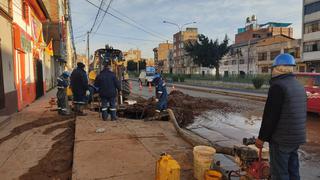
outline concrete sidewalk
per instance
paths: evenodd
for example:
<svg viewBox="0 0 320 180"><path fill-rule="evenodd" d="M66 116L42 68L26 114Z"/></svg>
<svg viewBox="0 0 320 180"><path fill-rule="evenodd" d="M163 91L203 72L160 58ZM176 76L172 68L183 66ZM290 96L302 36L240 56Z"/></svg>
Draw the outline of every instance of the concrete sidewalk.
<svg viewBox="0 0 320 180"><path fill-rule="evenodd" d="M49 133L44 133L48 128L70 121L65 117L59 117L56 111L51 111L51 107L48 102L49 102L50 98L55 96L55 90L53 90L24 109L20 112L13 114L6 122L1 124L0 129L0 180L23 179L34 179L34 174L31 175L32 169L38 166L40 161L44 158L51 149L55 141L53 138L60 134L64 129L57 128ZM48 179L41 175L51 174L48 172L39 172L41 179Z"/></svg>
<svg viewBox="0 0 320 180"><path fill-rule="evenodd" d="M165 152L171 155L178 161L181 166L181 179L193 179L192 169L193 165L192 160L192 146L180 138L173 126L170 122L162 122L158 121L146 122L139 120L120 119L114 122L109 121L105 122L99 119L98 114L90 111L87 117L77 117L76 124L76 130L74 151L73 174L73 179L90 179L137 180L147 180L155 179L155 165L161 153ZM105 132L99 133L95 132L97 128L105 128Z"/></svg>

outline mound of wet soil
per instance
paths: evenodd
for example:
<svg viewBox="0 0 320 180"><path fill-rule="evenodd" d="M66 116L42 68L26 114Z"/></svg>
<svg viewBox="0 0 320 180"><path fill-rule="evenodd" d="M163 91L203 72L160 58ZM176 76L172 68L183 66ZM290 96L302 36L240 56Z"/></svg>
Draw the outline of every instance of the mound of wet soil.
<svg viewBox="0 0 320 180"><path fill-rule="evenodd" d="M237 108L227 103L222 102L215 100L205 98L193 97L176 90L177 91L173 91L169 94L168 101L168 108L172 109L178 122L181 127L184 127L193 122L195 116L200 115L202 112L210 110L218 110L225 113L238 111ZM156 104L157 104L154 98L150 98L146 100L139 99L138 103L132 106L130 106L125 110L123 114L128 118L139 119L147 118L155 116Z"/></svg>

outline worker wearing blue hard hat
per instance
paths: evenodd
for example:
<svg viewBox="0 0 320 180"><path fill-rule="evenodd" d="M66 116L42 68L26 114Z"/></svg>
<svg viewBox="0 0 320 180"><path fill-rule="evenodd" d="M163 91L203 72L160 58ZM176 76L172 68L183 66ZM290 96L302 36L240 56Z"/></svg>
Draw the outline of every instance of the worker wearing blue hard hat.
<svg viewBox="0 0 320 180"><path fill-rule="evenodd" d="M68 71L64 71L57 79L57 95L56 93L57 98L58 112L60 115L69 115L70 113L68 107L69 107L68 105L67 88L69 85L69 80L70 74Z"/></svg>
<svg viewBox="0 0 320 180"><path fill-rule="evenodd" d="M293 73L296 63L293 56L285 53L277 56L274 60L272 67L272 77L270 81L270 86L267 99L264 110L262 122L260 129L258 138L256 141L256 145L259 149L263 147L264 142L268 142L270 155L271 177L273 179L300 179L299 170L299 165L298 150L300 146L306 142L306 129L305 125L306 121L306 102L307 102L305 90L304 88L295 77Z"/></svg>

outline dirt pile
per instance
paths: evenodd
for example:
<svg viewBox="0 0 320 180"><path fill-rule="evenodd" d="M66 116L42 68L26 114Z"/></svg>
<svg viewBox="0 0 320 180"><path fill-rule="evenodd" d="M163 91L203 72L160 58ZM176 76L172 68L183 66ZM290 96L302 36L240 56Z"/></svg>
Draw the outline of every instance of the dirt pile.
<svg viewBox="0 0 320 180"><path fill-rule="evenodd" d="M185 94L180 91L173 91L169 94L168 101L168 108L172 109L178 122L180 126L184 127L189 124L193 122L195 116L200 115L202 112L210 110L217 110L223 112L233 112L237 111L237 108L227 103L222 102L205 98L193 97ZM128 118L139 119L147 118L155 116L156 112L155 113L156 107L156 102L154 98L150 98L147 100L143 100L139 99L138 103L132 106L130 106L124 111L122 115Z"/></svg>
<svg viewBox="0 0 320 180"><path fill-rule="evenodd" d="M218 111L227 113L228 112L232 112L236 111L236 108L227 103L222 102L205 98L193 97L183 93L180 91L172 91L169 96L168 103L168 107L172 109L178 122L180 126L184 127L193 122L195 116L199 115L205 111L212 110L218 110Z"/></svg>

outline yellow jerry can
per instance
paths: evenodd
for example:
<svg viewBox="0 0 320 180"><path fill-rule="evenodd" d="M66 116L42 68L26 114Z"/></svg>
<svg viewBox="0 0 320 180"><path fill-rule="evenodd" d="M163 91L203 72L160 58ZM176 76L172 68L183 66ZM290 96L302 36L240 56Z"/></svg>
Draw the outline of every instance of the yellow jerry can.
<svg viewBox="0 0 320 180"><path fill-rule="evenodd" d="M180 166L177 161L173 159L170 155L164 154L165 155L161 155L160 159L157 161L156 168L156 180L180 180Z"/></svg>

